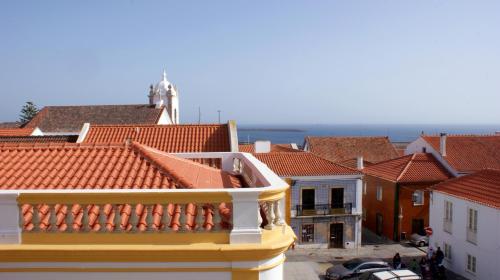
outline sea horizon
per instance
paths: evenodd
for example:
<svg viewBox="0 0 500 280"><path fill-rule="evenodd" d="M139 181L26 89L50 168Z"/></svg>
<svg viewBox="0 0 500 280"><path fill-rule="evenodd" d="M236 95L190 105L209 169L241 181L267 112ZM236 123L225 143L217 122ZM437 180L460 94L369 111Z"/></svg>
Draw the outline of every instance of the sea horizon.
<svg viewBox="0 0 500 280"><path fill-rule="evenodd" d="M392 142L411 142L418 138L422 133L428 135L437 135L443 132L450 134L467 135L473 134L488 135L492 135L500 131L500 124L395 124L238 124L238 136L240 143L253 142L257 140L269 140L273 143L296 143L300 145L303 143L306 136L388 136Z"/></svg>

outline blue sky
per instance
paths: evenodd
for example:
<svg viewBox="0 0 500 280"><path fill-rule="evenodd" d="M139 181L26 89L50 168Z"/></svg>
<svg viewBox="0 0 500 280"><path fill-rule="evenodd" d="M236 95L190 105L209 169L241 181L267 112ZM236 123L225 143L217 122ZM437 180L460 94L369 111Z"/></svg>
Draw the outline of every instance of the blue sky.
<svg viewBox="0 0 500 280"><path fill-rule="evenodd" d="M23 102L31 100L40 105L111 104L147 103L148 84L158 82L165 67L170 81L180 90L181 122L196 122L200 105L204 123L217 121L217 110L222 110L222 120L234 119L243 124L275 123L290 124L329 124L448 123L453 124L500 123L500 1L421 1L58 1L1 1L0 9L0 121L16 120Z"/></svg>

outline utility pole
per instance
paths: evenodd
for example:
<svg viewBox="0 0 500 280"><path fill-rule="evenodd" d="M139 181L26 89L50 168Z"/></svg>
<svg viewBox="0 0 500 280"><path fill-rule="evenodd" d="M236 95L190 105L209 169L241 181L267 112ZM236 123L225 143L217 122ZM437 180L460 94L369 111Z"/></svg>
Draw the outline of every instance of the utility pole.
<svg viewBox="0 0 500 280"><path fill-rule="evenodd" d="M218 122L220 125L221 121L221 117L220 119L221 114L221 110L217 110L218 114Z"/></svg>

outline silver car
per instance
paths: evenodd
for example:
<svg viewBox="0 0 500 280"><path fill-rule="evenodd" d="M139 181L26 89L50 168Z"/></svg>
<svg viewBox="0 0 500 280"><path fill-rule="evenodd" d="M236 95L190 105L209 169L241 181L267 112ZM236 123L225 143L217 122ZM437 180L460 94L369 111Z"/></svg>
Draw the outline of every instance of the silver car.
<svg viewBox="0 0 500 280"><path fill-rule="evenodd" d="M416 246L420 247L427 246L429 242L429 237L425 235L422 235L415 233L413 234L412 234L410 238L410 242Z"/></svg>
<svg viewBox="0 0 500 280"><path fill-rule="evenodd" d="M325 279L329 280L350 279L355 279L359 276L371 272L388 270L390 268L389 264L385 261L367 258L355 258L340 265L336 265L329 268L326 271Z"/></svg>

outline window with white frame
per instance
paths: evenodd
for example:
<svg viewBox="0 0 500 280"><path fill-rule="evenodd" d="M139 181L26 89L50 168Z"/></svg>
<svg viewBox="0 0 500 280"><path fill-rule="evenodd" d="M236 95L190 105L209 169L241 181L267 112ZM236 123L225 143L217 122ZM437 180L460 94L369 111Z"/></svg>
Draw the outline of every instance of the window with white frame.
<svg viewBox="0 0 500 280"><path fill-rule="evenodd" d="M475 273L476 271L476 257L469 254L467 254L467 265L466 269L468 272Z"/></svg>
<svg viewBox="0 0 500 280"><path fill-rule="evenodd" d="M314 224L306 224L302 225L302 240L301 238L302 243L310 243L314 242Z"/></svg>
<svg viewBox="0 0 500 280"><path fill-rule="evenodd" d="M424 205L424 191L420 190L416 190L413 194L413 205L415 206L419 206Z"/></svg>
<svg viewBox="0 0 500 280"><path fill-rule="evenodd" d="M444 219L449 222L450 222L454 219L452 217L453 215L453 206L452 202L448 201L445 201L444 204Z"/></svg>
<svg viewBox="0 0 500 280"><path fill-rule="evenodd" d="M468 211L468 225L467 227L470 232L477 233L477 227L478 211L472 208L469 208Z"/></svg>
<svg viewBox="0 0 500 280"><path fill-rule="evenodd" d="M382 194L383 196L382 190L382 186L378 185L380 186L377 186L376 198L378 201L382 201Z"/></svg>
<svg viewBox="0 0 500 280"><path fill-rule="evenodd" d="M444 257L449 260L453 259L452 258L451 253L451 245L445 242L444 243Z"/></svg>

